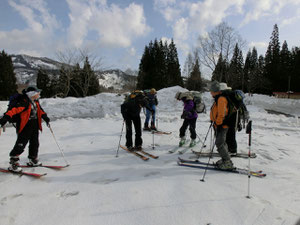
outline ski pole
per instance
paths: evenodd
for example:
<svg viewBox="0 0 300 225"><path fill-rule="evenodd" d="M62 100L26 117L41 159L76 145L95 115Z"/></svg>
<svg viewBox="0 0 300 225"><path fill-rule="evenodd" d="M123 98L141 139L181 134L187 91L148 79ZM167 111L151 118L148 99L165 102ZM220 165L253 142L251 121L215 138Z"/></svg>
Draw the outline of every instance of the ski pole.
<svg viewBox="0 0 300 225"><path fill-rule="evenodd" d="M155 132L156 131L152 130L152 149L155 149L154 136Z"/></svg>
<svg viewBox="0 0 300 225"><path fill-rule="evenodd" d="M213 153L214 148L216 144L215 143L215 139L214 141L215 137L214 139L212 135L212 129L211 131L211 145L213 142L213 145L211 147L211 152L210 152L208 161L204 172L203 175L202 179L199 181L205 182L204 178L205 178L208 167Z"/></svg>
<svg viewBox="0 0 300 225"><path fill-rule="evenodd" d="M206 147L205 143L208 136L210 130L211 130L213 122L212 121L209 127L208 131L203 142L202 141L202 146L201 146L198 158L199 160L200 156L200 155L204 147Z"/></svg>
<svg viewBox="0 0 300 225"><path fill-rule="evenodd" d="M60 151L63 158L67 166L69 166L69 164L66 159L63 151L60 147L55 136L53 131L50 125L50 123L48 126L51 132L57 146Z"/></svg>
<svg viewBox="0 0 300 225"><path fill-rule="evenodd" d="M246 130L246 134L249 134L248 145L249 145L248 158L248 195L246 197L250 199L251 198L250 195L250 177L251 179L250 169L251 147L251 143L252 127L252 120L250 120L247 125Z"/></svg>
<svg viewBox="0 0 300 225"><path fill-rule="evenodd" d="M121 132L119 142L117 151L116 156L117 157L118 157L119 147L120 149L120 144L122 136L124 126L125 120L123 120Z"/></svg>

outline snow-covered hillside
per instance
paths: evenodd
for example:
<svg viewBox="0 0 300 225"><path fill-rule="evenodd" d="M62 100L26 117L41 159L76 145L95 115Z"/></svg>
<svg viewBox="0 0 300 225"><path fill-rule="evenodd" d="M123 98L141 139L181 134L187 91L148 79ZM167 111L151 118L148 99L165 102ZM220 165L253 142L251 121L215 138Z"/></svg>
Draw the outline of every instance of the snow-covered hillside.
<svg viewBox="0 0 300 225"><path fill-rule="evenodd" d="M55 75L59 74L59 70L63 64L57 61L44 57L34 57L26 55L12 55L12 60L14 67L14 72L16 73L17 83L20 84L25 84L36 85L37 74L39 69L42 69L47 72L50 76L55 74ZM136 76L131 75L117 69L112 70L107 70L99 72L100 71L96 71L97 75L99 75L99 84L103 87L108 88L112 88L112 86L114 90L121 90L129 86L135 86L136 82Z"/></svg>
<svg viewBox="0 0 300 225"><path fill-rule="evenodd" d="M300 218L300 176L298 172L300 168L300 152L298 148L300 143L299 100L278 99L261 95L247 96L246 101L253 124L251 151L257 153L257 158L250 160L251 170L262 170L268 175L264 178L250 177L250 199L245 197L248 193L248 176L216 171L207 171L204 182L199 181L203 176L203 170L178 166L176 162L178 153L171 154L167 152L178 144L179 129L182 123L180 116L182 109L182 103L174 99L175 92L185 90L180 87L172 87L158 91L159 103L157 113L159 130L172 131L171 135L154 135L143 132L143 147L149 152L159 156L159 159L150 159L146 162L119 148L117 157L118 144L121 136L121 144L125 144L125 133L120 136L123 122L120 112L120 106L124 96L106 93L86 98L41 99L41 104L52 120L51 125L59 145L71 166L59 171L43 168L28 168L23 170L41 173L47 172L46 176L40 179L0 173L0 224L19 225L29 224L34 225L71 225L75 224L94 225L205 225L209 224L214 225L294 225ZM64 161L52 135L45 125L40 137L40 159L44 164L57 165L65 165ZM1 167L8 167L8 155L16 139L15 129L7 127L6 132L1 134L0 161ZM209 127L209 114L199 114L196 131L203 142ZM248 152L248 135L244 131L237 133L239 152ZM239 167L247 168L249 159L233 158L234 164ZM209 111L212 100L210 93L204 93L203 97ZM292 116L269 114L265 109L291 114ZM0 114L6 110L7 102L0 102ZM204 151L210 151L211 139L210 134L206 141L207 146ZM27 149L21 156L21 163L26 163ZM188 152L180 157L188 159L193 153ZM208 158L201 158L202 162L207 162ZM141 113L142 121L145 116ZM195 146L198 150L202 146ZM211 161L217 161L217 157Z"/></svg>

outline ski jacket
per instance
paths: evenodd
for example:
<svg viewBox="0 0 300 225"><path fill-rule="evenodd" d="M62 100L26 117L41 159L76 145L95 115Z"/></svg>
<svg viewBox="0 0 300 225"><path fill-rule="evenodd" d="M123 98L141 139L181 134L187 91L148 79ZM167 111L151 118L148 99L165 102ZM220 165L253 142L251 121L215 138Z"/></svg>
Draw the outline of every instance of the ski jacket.
<svg viewBox="0 0 300 225"><path fill-rule="evenodd" d="M128 101L125 101L121 106L121 113L123 117L125 120L129 117L131 118L140 116L141 109L142 107L146 107L148 110L153 111L149 106L149 103L147 99L148 98L142 97L137 97Z"/></svg>
<svg viewBox="0 0 300 225"><path fill-rule="evenodd" d="M24 128L29 120L31 112L31 104L29 99L27 98L25 98L14 107L8 110L4 115L9 117L10 118L19 114L19 119L17 122L17 133L21 133ZM41 126L42 120L41 122L42 117L46 119L47 115L44 111L37 100L33 102L36 104L37 110L36 108L37 113L37 117L39 126L39 130L43 131L42 130L42 124Z"/></svg>
<svg viewBox="0 0 300 225"><path fill-rule="evenodd" d="M211 121L214 122L214 127L222 125L223 128L228 128L228 126L225 122L225 118L228 114L228 102L226 98L226 97L218 95L214 97L215 100L211 108L210 117Z"/></svg>
<svg viewBox="0 0 300 225"><path fill-rule="evenodd" d="M195 105L193 104L195 104L193 100L187 99L189 100L183 100L184 104L183 114L182 115L183 119L194 119L198 117L198 115L196 111L194 109Z"/></svg>

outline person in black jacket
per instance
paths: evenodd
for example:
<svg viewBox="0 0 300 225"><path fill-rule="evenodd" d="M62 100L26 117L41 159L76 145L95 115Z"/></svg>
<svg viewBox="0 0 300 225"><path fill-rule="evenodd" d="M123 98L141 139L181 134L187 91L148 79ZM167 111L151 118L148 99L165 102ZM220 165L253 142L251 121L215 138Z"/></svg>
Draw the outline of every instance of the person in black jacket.
<svg viewBox="0 0 300 225"><path fill-rule="evenodd" d="M152 112L154 111L149 107L149 103L146 97L142 91L136 90L127 97L124 102L121 106L121 113L125 121L126 125L126 146L129 150L133 151L134 150L141 150L143 141L142 138L142 131L140 114L142 106L143 107L145 107ZM133 123L135 130L135 145L133 148L132 131L132 123Z"/></svg>
<svg viewBox="0 0 300 225"><path fill-rule="evenodd" d="M22 91L23 94L18 102L13 107L8 109L0 120L1 127L5 125L7 121L10 122L17 117L16 121L17 139L15 144L10 154L10 166L8 169L15 172L19 172L23 170L19 165L19 156L23 153L26 146L29 141L29 149L28 156L29 160L28 165L31 166L38 166L42 164L38 159L39 137L39 130L43 131L42 130L42 119L49 125L50 120L40 105L38 100L40 95L41 90L40 90L32 86L30 86Z"/></svg>

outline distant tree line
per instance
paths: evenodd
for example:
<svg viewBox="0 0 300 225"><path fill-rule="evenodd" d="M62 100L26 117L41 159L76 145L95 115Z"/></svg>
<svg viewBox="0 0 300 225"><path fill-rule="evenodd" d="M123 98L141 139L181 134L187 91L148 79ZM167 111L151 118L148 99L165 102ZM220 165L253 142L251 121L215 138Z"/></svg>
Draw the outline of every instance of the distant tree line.
<svg viewBox="0 0 300 225"><path fill-rule="evenodd" d="M139 70L137 80L137 88L142 90L147 89L154 88L158 90L164 88L177 85L183 86L183 81L181 75L180 65L179 63L177 49L172 39L170 45L166 42L155 40L154 42L150 41L149 45L145 47L144 52L141 58L139 66Z"/></svg>
<svg viewBox="0 0 300 225"><path fill-rule="evenodd" d="M37 87L43 90L41 93L41 97L51 97L55 96L64 97L84 97L94 95L100 93L100 88L98 79L89 62L88 57L86 57L82 68L80 66L78 62L74 66L66 65L62 66L59 70L58 75L54 75L50 76L46 71L39 70L37 76Z"/></svg>
<svg viewBox="0 0 300 225"><path fill-rule="evenodd" d="M255 47L248 51L244 62L241 48L236 42L231 60L224 58L222 53L219 54L218 60L212 74L212 80L217 80L221 82L225 82L234 89L240 89L246 92L253 93L271 94L273 92L277 91L281 92L294 91L300 91L300 51L299 47L293 47L292 50L288 50L288 45L286 41L283 42L282 47L280 47L278 26L275 24L265 56L261 55L259 57Z"/></svg>

